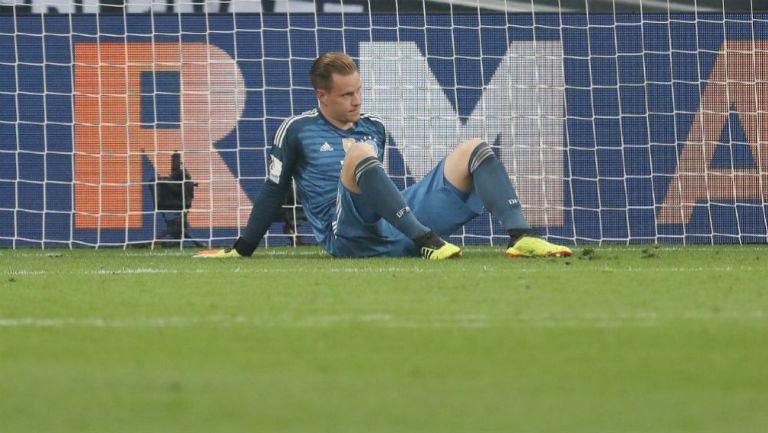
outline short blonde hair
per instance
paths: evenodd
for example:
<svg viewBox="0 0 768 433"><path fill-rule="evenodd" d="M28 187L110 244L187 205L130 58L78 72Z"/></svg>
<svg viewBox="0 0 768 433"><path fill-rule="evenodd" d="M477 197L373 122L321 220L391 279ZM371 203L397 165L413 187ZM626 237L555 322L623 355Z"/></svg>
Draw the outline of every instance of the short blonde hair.
<svg viewBox="0 0 768 433"><path fill-rule="evenodd" d="M343 76L347 76L357 72L357 67L352 58L342 52L329 52L320 56L314 61L310 70L310 78L314 89L318 90L320 89L330 91L332 84L332 74L336 73Z"/></svg>

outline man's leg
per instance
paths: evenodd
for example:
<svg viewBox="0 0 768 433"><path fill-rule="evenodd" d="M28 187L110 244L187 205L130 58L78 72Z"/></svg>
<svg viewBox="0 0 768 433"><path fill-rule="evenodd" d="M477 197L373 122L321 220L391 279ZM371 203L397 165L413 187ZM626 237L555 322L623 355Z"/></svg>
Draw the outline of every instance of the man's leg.
<svg viewBox="0 0 768 433"><path fill-rule="evenodd" d="M341 179L343 186L353 194L358 194L363 197L366 204L375 214L384 219L410 239L417 245L425 258L438 259L454 257L460 254L459 248L442 240L429 228L423 225L413 214L397 188L386 173L373 148L365 143L355 143L348 149L342 166Z"/></svg>
<svg viewBox="0 0 768 433"><path fill-rule="evenodd" d="M526 221L522 212L522 208L515 190L503 165L496 157L489 145L481 139L472 139L462 143L446 158L444 174L448 182L461 191L469 192L474 188L486 208L499 220L510 237L507 255L515 257L520 256L551 256L570 255L572 251L568 248L551 244L534 236L534 232Z"/></svg>

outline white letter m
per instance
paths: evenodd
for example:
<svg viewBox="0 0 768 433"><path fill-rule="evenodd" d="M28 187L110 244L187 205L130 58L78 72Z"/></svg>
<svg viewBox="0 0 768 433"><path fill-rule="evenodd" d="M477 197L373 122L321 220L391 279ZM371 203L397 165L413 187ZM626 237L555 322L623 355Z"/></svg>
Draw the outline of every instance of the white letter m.
<svg viewBox="0 0 768 433"><path fill-rule="evenodd" d="M360 67L363 80L363 110L383 119L408 170L418 181L460 142L471 137L483 138L490 144L500 144L499 155L516 187L528 222L536 226L558 226L563 224L563 159L564 85L562 61L562 46L560 41L522 41L512 43L490 82L483 87L483 94L466 123L462 122L431 70L427 61L414 42L380 42L362 43L360 49Z"/></svg>

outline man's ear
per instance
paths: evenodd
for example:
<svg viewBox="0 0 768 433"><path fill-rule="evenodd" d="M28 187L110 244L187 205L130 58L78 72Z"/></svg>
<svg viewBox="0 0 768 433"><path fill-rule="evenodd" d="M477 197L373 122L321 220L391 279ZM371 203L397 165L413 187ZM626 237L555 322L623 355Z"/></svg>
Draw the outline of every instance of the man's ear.
<svg viewBox="0 0 768 433"><path fill-rule="evenodd" d="M327 93L325 90L321 89L316 89L316 96L318 100L322 103L324 103L324 99L327 94Z"/></svg>

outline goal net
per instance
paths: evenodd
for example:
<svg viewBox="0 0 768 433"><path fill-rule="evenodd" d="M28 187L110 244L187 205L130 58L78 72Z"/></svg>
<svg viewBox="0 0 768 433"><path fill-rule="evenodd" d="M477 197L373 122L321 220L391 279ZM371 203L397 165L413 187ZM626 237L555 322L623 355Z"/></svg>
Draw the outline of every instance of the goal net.
<svg viewBox="0 0 768 433"><path fill-rule="evenodd" d="M550 240L565 243L764 243L767 239L768 157L768 14L753 2L584 1L575 3L497 0L285 1L0 0L0 247L127 246L182 239L181 245L229 245L241 233L266 177L268 148L282 120L317 106L307 71L317 54L344 50L358 62L363 82L363 110L383 119L390 135L385 164L399 188L414 184L462 140L479 136L492 145L517 188L527 220ZM290 197L265 239L267 246L314 242L310 229L302 217L300 200ZM466 225L453 241L484 244L506 242L506 233L487 212Z"/></svg>

